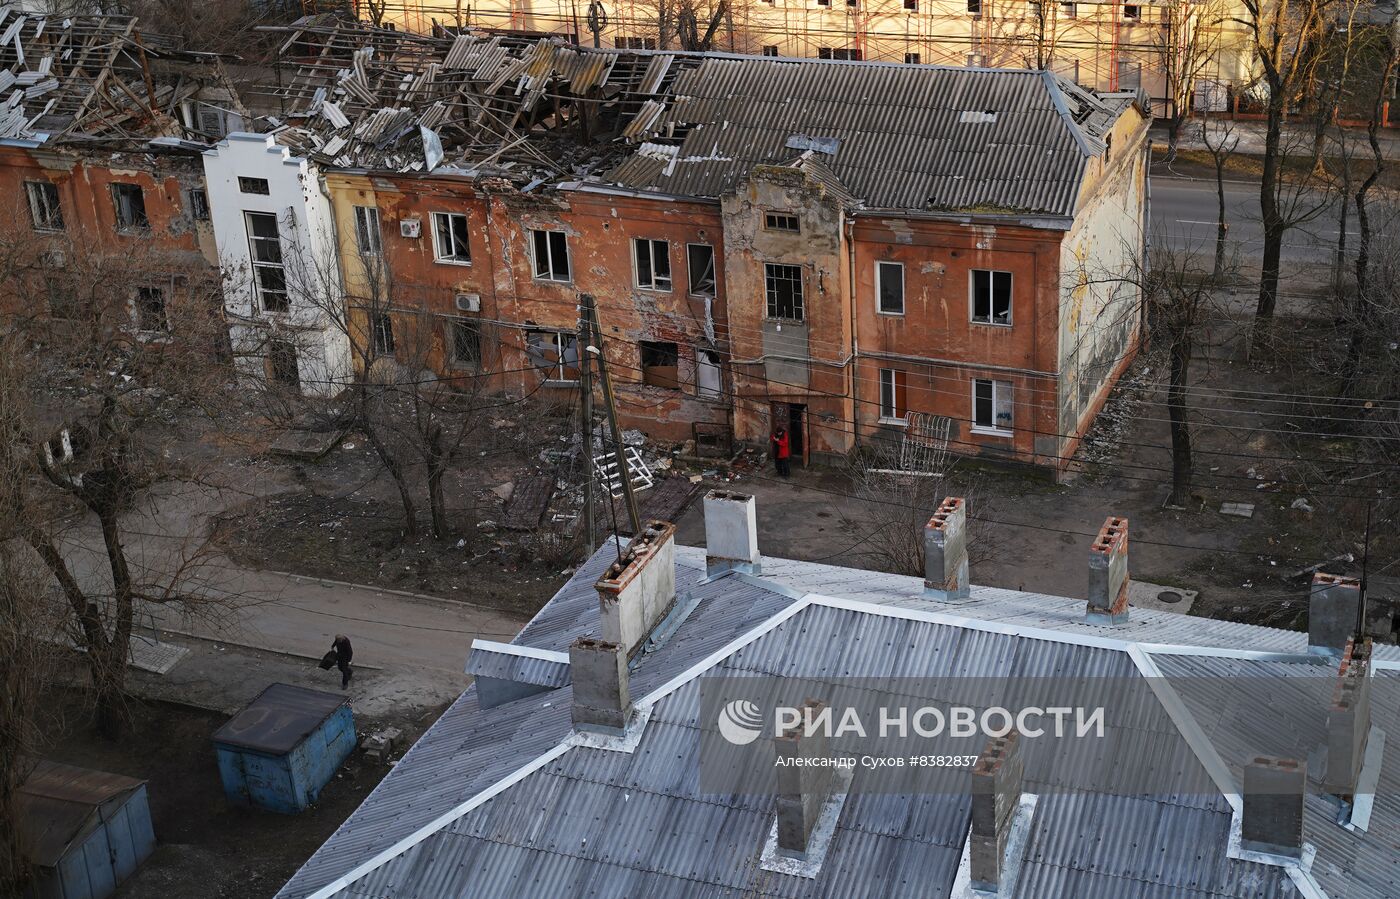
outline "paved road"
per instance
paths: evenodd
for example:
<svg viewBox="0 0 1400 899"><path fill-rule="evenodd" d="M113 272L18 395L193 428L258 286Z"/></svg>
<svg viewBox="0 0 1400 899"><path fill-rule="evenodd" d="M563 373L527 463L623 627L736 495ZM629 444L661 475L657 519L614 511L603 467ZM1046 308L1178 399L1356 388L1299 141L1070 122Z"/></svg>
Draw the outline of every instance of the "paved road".
<svg viewBox="0 0 1400 899"><path fill-rule="evenodd" d="M1212 253L1216 232L1217 195L1214 182L1153 176L1151 186L1151 237L1153 244ZM1226 183L1227 220L1230 226L1229 237L1244 260L1256 259L1262 254L1263 232L1260 222L1259 189L1256 184ZM1332 261L1339 232L1337 203L1331 201L1323 213L1308 223L1291 230L1284 236L1284 261L1298 263L1328 263ZM1358 236L1353 215L1348 222L1348 243L1353 247Z"/></svg>

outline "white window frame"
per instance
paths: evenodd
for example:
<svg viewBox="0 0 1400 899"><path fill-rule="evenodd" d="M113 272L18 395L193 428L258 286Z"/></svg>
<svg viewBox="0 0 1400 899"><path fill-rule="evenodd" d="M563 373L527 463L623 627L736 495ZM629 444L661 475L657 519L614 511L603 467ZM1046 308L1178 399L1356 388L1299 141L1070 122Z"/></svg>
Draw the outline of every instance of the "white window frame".
<svg viewBox="0 0 1400 899"><path fill-rule="evenodd" d="M58 233L66 230L66 223L63 214L60 194L57 185L50 181L42 180L25 181L25 189L34 230L47 233ZM53 201L51 207L48 201L50 194Z"/></svg>
<svg viewBox="0 0 1400 899"><path fill-rule="evenodd" d="M442 212L431 212L433 236L434 259L437 264L471 266L468 214L464 213ZM465 255L456 254L442 255L443 245L442 239L445 234L448 239L448 247L454 247L459 239L461 244L467 250ZM462 233L458 233L459 224Z"/></svg>
<svg viewBox="0 0 1400 899"><path fill-rule="evenodd" d="M275 314L290 312L290 294L287 285L285 254L280 235L280 222L276 213L252 210L244 210L244 223L250 254L249 258L253 276L253 288L257 303L258 311ZM253 216L264 216L271 219L278 231L276 239L279 262L273 263L259 260L258 247L260 241L272 241L274 238L256 237L252 226ZM269 309L266 298L268 294L264 289L259 274L260 269L280 271L283 287L281 294L283 309Z"/></svg>
<svg viewBox="0 0 1400 899"><path fill-rule="evenodd" d="M529 232L530 236L530 256L534 280L562 284L572 283L572 265L567 233L557 229L531 228ZM563 240L565 277L558 277L554 265L553 235L557 234ZM536 235L545 235L544 244L547 256L543 261L539 257L539 240Z"/></svg>
<svg viewBox="0 0 1400 899"><path fill-rule="evenodd" d="M634 277L634 284L637 288L651 291L668 293L672 291L673 279L671 266L669 241L662 239L632 238L632 258ZM639 261L639 254L646 251L651 271L651 283L643 283ZM658 259L663 261L666 271L664 276L657 274Z"/></svg>
<svg viewBox="0 0 1400 899"><path fill-rule="evenodd" d="M127 234L137 234L148 233L151 229L149 214L144 203L145 191L141 185L128 182L113 182L110 186L117 232ZM122 193L134 192L134 197L139 197L141 206L140 211L141 221L132 221L128 223L123 222L123 207L120 197ZM134 213L135 209L133 205L130 210Z"/></svg>
<svg viewBox="0 0 1400 899"><path fill-rule="evenodd" d="M693 296L712 297L717 296L717 276L714 246L706 243L686 243L687 283L688 293ZM691 254L692 248L702 248L709 250L710 266L710 287L708 291L696 289L695 283L696 279L693 267L694 261Z"/></svg>
<svg viewBox="0 0 1400 899"><path fill-rule="evenodd" d="M387 312L371 312L369 318L371 350L376 358L395 357L397 346L392 315Z"/></svg>
<svg viewBox="0 0 1400 899"><path fill-rule="evenodd" d="M881 315L901 317L905 314L906 305L905 282L904 274L905 270L903 263L889 260L876 260L875 265L875 288L876 312ZM883 307L883 289L888 269L897 269L899 289L899 307L897 311L888 310Z"/></svg>
<svg viewBox="0 0 1400 899"><path fill-rule="evenodd" d="M980 325L1009 328L1013 326L1015 321L1014 307L1015 283L1014 274L1005 270L971 269L968 276L968 306L970 323ZM976 314L976 277L979 272L988 274L989 283L989 305L987 319L978 318ZM995 310L995 288L997 275L1005 275L1008 283L1007 296L1007 312L1005 321L996 321Z"/></svg>
<svg viewBox="0 0 1400 899"><path fill-rule="evenodd" d="M382 236L378 206L366 206L354 205L355 232L357 249L360 255L377 257L382 255Z"/></svg>
<svg viewBox="0 0 1400 899"><path fill-rule="evenodd" d="M987 378L973 378L971 384L972 413L970 432L977 434L997 436L1014 436L1014 385L1010 382ZM990 384L992 388L991 403L992 425L979 424L977 419L978 389L979 384ZM998 407L1002 405L1001 401L1003 393L1005 394L1005 406L1011 413L1011 428L1006 428L996 424Z"/></svg>
<svg viewBox="0 0 1400 899"><path fill-rule="evenodd" d="M556 358L551 367L537 366L541 371L545 372L544 382L553 385L574 385L578 383L577 377L571 378L565 377L565 353L568 341L572 339L576 341L576 335L572 332L555 330L547 328L532 328L525 333L528 360L531 334L535 333L552 336ZM575 360L574 368L578 368L579 360ZM576 351L583 351L576 343Z"/></svg>
<svg viewBox="0 0 1400 899"><path fill-rule="evenodd" d="M899 376L904 373L906 395L908 390L907 375L902 370L883 368L879 370L879 385L880 389L879 402L880 408L879 423L903 425L907 424L908 410L899 408ZM888 403L886 394L888 390Z"/></svg>

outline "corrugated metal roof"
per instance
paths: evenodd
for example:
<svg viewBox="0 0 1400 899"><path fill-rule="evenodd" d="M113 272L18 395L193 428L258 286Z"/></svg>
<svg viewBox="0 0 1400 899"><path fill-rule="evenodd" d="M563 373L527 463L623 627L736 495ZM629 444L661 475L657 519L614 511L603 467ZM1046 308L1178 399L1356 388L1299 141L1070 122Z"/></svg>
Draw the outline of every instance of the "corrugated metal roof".
<svg viewBox="0 0 1400 899"><path fill-rule="evenodd" d="M457 895L569 895L948 896L969 825L967 799L960 791L914 795L852 794L846 801L824 864L815 880L778 874L760 866L761 847L773 820L772 801L761 794L702 794L699 774L700 684L692 678L657 700L635 750L620 752L573 746L344 888L339 895L382 898ZM1061 677L1090 695L1096 686L1142 680L1129 648L1133 641L1293 653L1305 645L1306 635L1135 609L1129 625L1110 629L1083 625L1083 600L974 587L973 602L952 606L923 600L921 579L764 558L762 578L727 576L703 583L704 550L676 547L677 589L698 599L692 612L663 646L639 659L631 676L634 699L686 673L815 678L923 678L971 705L990 704L1023 679ZM1202 752L1230 761L1269 735L1268 702L1250 690L1271 690L1269 702L1302 702L1318 664L1193 655L1153 653L1152 660L1211 742L1206 749L1183 736L1179 723L1159 701L1130 704L1110 724L1101 752L1044 753L1027 743L1027 788L1041 793L1016 896L1279 899L1297 894L1283 869L1228 858L1231 807L1210 777ZM302 898L558 746L570 733L568 686L481 711L470 688L278 895ZM1394 836L1400 826L1400 766L1387 764L1368 833L1349 833L1333 823L1331 803L1309 798L1307 839L1319 848L1313 872L1332 896L1400 896ZM594 582L616 555L605 545L519 634L517 644L557 651L598 624ZM1136 768L1156 776L1150 796L1117 772ZM1057 790L1109 773L1101 792ZM930 619L929 610L995 623L995 627ZM1285 737L1298 750L1321 734L1305 727ZM819 592L839 599L791 608L802 594ZM840 600L867 600L873 607L845 607Z"/></svg>
<svg viewBox="0 0 1400 899"><path fill-rule="evenodd" d="M1073 215L1086 160L1105 148L1098 136L1130 103L1102 99L1044 72L854 63L835 61L751 57L708 59L678 75L672 90L674 98L660 117L648 108L623 131L630 140L657 139L670 132L685 134L675 163L658 172L653 160L631 156L606 177L623 186L683 195L720 196L747 178L755 165L786 165L793 155L787 143L795 134L838 140L836 153L820 157L848 193L876 208Z"/></svg>
<svg viewBox="0 0 1400 899"><path fill-rule="evenodd" d="M545 687L558 687L570 683L570 667L567 659L550 659L501 651L475 644L468 657L465 672L475 677L488 677Z"/></svg>
<svg viewBox="0 0 1400 899"><path fill-rule="evenodd" d="M287 684L276 683L268 686L248 705L217 730L212 737L214 743L277 755L289 752L347 701L344 696Z"/></svg>
<svg viewBox="0 0 1400 899"><path fill-rule="evenodd" d="M98 808L141 787L146 782L121 775L41 760L18 790L15 799L15 817L26 858L33 864L45 867L55 867L73 841L93 827Z"/></svg>

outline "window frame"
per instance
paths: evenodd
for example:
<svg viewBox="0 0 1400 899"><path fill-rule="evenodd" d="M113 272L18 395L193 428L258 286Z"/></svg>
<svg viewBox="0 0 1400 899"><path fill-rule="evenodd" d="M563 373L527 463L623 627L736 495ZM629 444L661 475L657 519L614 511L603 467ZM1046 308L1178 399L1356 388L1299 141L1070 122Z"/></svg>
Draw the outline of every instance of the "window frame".
<svg viewBox="0 0 1400 899"><path fill-rule="evenodd" d="M918 12L919 8L919 0L903 0L903 10L907 12Z"/></svg>
<svg viewBox="0 0 1400 899"><path fill-rule="evenodd" d="M1142 22L1142 3L1124 3L1122 7L1122 17L1125 21Z"/></svg>
<svg viewBox="0 0 1400 899"><path fill-rule="evenodd" d="M569 284L573 283L571 257L567 232L557 229L530 228L530 256L533 280L542 282L560 284ZM553 235L558 235L563 247L564 277L558 277L554 266L555 252L553 245ZM539 253L541 236L543 236L547 259L547 269L542 269Z"/></svg>
<svg viewBox="0 0 1400 899"><path fill-rule="evenodd" d="M991 436L1010 437L1015 435L1014 400L1014 384L1009 381L1004 381L991 378L972 378L971 383L972 413L970 421L970 429L972 433ZM991 393L989 399L992 425L980 424L978 420L978 389L981 384L991 385ZM1002 404L999 400L1004 389L1006 396L1006 408L1010 410L1010 427L1001 427L997 422L997 410Z"/></svg>
<svg viewBox="0 0 1400 899"><path fill-rule="evenodd" d="M61 233L66 231L66 222L62 212L61 196L55 183L45 180L26 180L24 184L33 230L45 233ZM40 194L44 195L42 205L48 206L50 197L52 201L51 208L44 210L50 214L45 217L46 221L42 223L39 209L40 203L36 202Z"/></svg>
<svg viewBox="0 0 1400 899"><path fill-rule="evenodd" d="M369 206L353 205L353 210L356 245L359 255L363 257L383 257L383 248L381 220L378 206Z"/></svg>
<svg viewBox="0 0 1400 899"><path fill-rule="evenodd" d="M691 296L714 298L717 294L717 277L714 248L713 244L703 243L689 243L685 243L687 268L687 293ZM695 261L692 255L692 248L703 248L709 252L709 290L697 289L695 281Z"/></svg>
<svg viewBox="0 0 1400 899"><path fill-rule="evenodd" d="M642 384L663 389L679 390L681 386L680 379L680 346L677 342L671 341L640 340L637 344L639 372ZM669 366L646 361L648 354L665 354L670 361ZM658 375L655 369L674 369L674 374L669 377Z"/></svg>
<svg viewBox="0 0 1400 899"><path fill-rule="evenodd" d="M482 367L482 337L480 320L463 316L448 316L447 321L447 338L448 360L452 367L465 370L480 371ZM476 346L475 353L469 358L464 358L459 350L458 328L469 328L474 335Z"/></svg>
<svg viewBox="0 0 1400 899"><path fill-rule="evenodd" d="M119 233L132 234L147 233L151 229L149 217L145 205L145 190L141 185L128 182L113 182L109 185L114 211L116 229ZM123 224L122 204L120 198L124 192L129 192L140 201L139 221L134 221L128 224Z"/></svg>
<svg viewBox="0 0 1400 899"><path fill-rule="evenodd" d="M369 311L369 317L370 345L374 358L391 358L395 356L396 350L396 340L394 332L392 316L389 312L379 312Z"/></svg>
<svg viewBox="0 0 1400 899"><path fill-rule="evenodd" d="M632 238L633 283L636 288L655 292L672 293L674 284L670 256L670 242L664 239L646 238ZM650 271L650 283L643 283L642 268L642 255L645 249L647 266ZM665 275L658 274L658 261L664 262ZM661 252L658 256L658 244L661 248Z"/></svg>
<svg viewBox="0 0 1400 899"><path fill-rule="evenodd" d="M795 212L780 210L764 210L763 230L773 232L801 234L801 219ZM791 227L786 226L790 223Z"/></svg>
<svg viewBox="0 0 1400 899"><path fill-rule="evenodd" d="M779 322L805 323L805 273L802 264L772 262L764 262L765 295L765 316L767 320ZM779 270L785 270L781 275L781 280L796 285L795 291L790 298L793 302L792 309L796 314L792 316L781 316L775 284L780 278ZM796 280L785 276L792 271L797 273Z"/></svg>
<svg viewBox="0 0 1400 899"><path fill-rule="evenodd" d="M1014 298L1015 278L1012 272L1002 270L980 269L970 269L968 285L969 307L969 323L978 325L1009 328L1013 327L1015 322L1014 309ZM980 319L976 316L977 297L977 288L976 281L978 273L986 273L988 277L988 318ZM1006 299L1006 321L997 321L995 312L996 304L996 275L1005 275L1007 284Z"/></svg>
<svg viewBox="0 0 1400 899"><path fill-rule="evenodd" d="M266 196L270 196L270 183L268 179L248 176L237 176L238 191L242 194Z"/></svg>
<svg viewBox="0 0 1400 899"><path fill-rule="evenodd" d="M875 260L875 287L876 309L877 314L882 315L900 317L905 316L906 304L905 277L905 265L901 262L890 260ZM899 307L897 311L885 308L884 288L886 275L886 267L896 268L898 272L898 295Z"/></svg>
<svg viewBox="0 0 1400 899"><path fill-rule="evenodd" d="M547 328L532 328L525 331L527 359L529 361L530 336L535 334L550 335L553 339L556 360L552 364L552 368L537 366L545 375L544 380L546 384L571 386L578 384L578 361L574 364L575 374L572 378L566 377L565 353L568 339L572 339L576 345L576 351L582 352L582 348L577 347L577 336L574 332L554 330Z"/></svg>
<svg viewBox="0 0 1400 899"><path fill-rule="evenodd" d="M1060 0L1059 7L1059 13L1063 18L1073 19L1077 18L1077 4L1076 0Z"/></svg>
<svg viewBox="0 0 1400 899"><path fill-rule="evenodd" d="M436 264L467 266L472 265L470 245L469 218L466 212L454 212L436 211L430 213L433 243L434 259ZM443 256L442 235L446 233L451 246L455 247L459 238L454 220L460 219L463 233L460 237L461 246L465 249L465 255L455 254ZM446 223L446 232L442 228Z"/></svg>
<svg viewBox="0 0 1400 899"><path fill-rule="evenodd" d="M879 423L888 424L907 425L909 411L907 407L907 372L901 369L881 368L878 375L879 381Z"/></svg>
<svg viewBox="0 0 1400 899"><path fill-rule="evenodd" d="M982 14L982 5L981 0L966 0L966 11L968 15L979 16Z"/></svg>
<svg viewBox="0 0 1400 899"><path fill-rule="evenodd" d="M212 221L212 212L209 205L207 189L201 188L189 188L186 192L186 204L192 220L207 222Z"/></svg>
<svg viewBox="0 0 1400 899"><path fill-rule="evenodd" d="M249 251L249 259L253 277L252 282L258 311L273 314L283 314L291 311L290 293L287 287L285 254L281 241L279 216L274 212L244 210L244 223ZM275 238L255 235L253 224L254 217L270 219L277 233ZM264 287L260 270L265 270L280 272L282 290L269 290ZM276 241L277 262L260 260L258 249L263 242ZM266 301L269 294L282 296L281 308L275 308Z"/></svg>
<svg viewBox="0 0 1400 899"><path fill-rule="evenodd" d="M904 55L904 64L911 65L922 65L921 53L917 52L906 52Z"/></svg>
<svg viewBox="0 0 1400 899"><path fill-rule="evenodd" d="M764 57L775 58L779 56L779 45L762 45L761 55Z"/></svg>

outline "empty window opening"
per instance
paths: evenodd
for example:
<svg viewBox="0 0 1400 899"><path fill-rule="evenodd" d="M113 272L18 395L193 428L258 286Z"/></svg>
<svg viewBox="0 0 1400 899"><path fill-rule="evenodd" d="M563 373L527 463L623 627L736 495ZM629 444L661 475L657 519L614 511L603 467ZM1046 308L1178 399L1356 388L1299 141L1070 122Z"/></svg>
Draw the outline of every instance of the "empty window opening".
<svg viewBox="0 0 1400 899"><path fill-rule="evenodd" d="M270 186L267 179L240 176L237 180L240 192L245 194L270 195Z"/></svg>
<svg viewBox="0 0 1400 899"><path fill-rule="evenodd" d="M818 55L820 59L828 59L854 61L860 61L863 56L862 52L856 48L839 48L821 47L818 51Z"/></svg>
<svg viewBox="0 0 1400 899"><path fill-rule="evenodd" d="M527 354L532 365L542 370L546 380L560 382L576 382L578 377L578 351L576 335L570 332L540 331L530 331L526 333L527 345Z"/></svg>
<svg viewBox="0 0 1400 899"><path fill-rule="evenodd" d="M25 183L33 227L41 231L63 231L65 226L56 185L48 181L34 182Z"/></svg>
<svg viewBox="0 0 1400 899"><path fill-rule="evenodd" d="M716 292L716 282L713 246L704 244L687 244L688 283L689 293L699 296L714 296Z"/></svg>
<svg viewBox="0 0 1400 899"><path fill-rule="evenodd" d="M111 189L115 211L117 230L122 231L138 231L147 230L149 226L144 200L144 191L139 185L129 184L112 184Z"/></svg>
<svg viewBox="0 0 1400 899"><path fill-rule="evenodd" d="M1012 322L1012 277L1011 272L982 270L973 270L971 274L972 290L971 307L971 321L977 323L1010 326Z"/></svg>
<svg viewBox="0 0 1400 899"><path fill-rule="evenodd" d="M880 379L880 419L884 421L904 423L907 412L907 372L895 369L881 369L879 373Z"/></svg>
<svg viewBox="0 0 1400 899"><path fill-rule="evenodd" d="M1069 18L1073 18L1077 17L1077 3L1072 0L1064 0L1060 4L1060 13L1062 17Z"/></svg>
<svg viewBox="0 0 1400 899"><path fill-rule="evenodd" d="M284 261L277 217L274 213L245 212L245 220L250 249L250 258L253 269L255 290L260 308L266 312L287 312L289 308L289 297L287 288Z"/></svg>
<svg viewBox="0 0 1400 899"><path fill-rule="evenodd" d="M720 396L722 383L721 362L719 354L708 350L698 350L696 354L697 374L697 396L708 399L714 399Z"/></svg>
<svg viewBox="0 0 1400 899"><path fill-rule="evenodd" d="M197 221L209 221L211 217L207 194L204 189L192 188L187 192L187 207L192 218Z"/></svg>
<svg viewBox="0 0 1400 899"><path fill-rule="evenodd" d="M797 265L765 263L765 279L767 314L768 318L802 321L804 317L802 267Z"/></svg>
<svg viewBox="0 0 1400 899"><path fill-rule="evenodd" d="M879 312L887 314L903 314L905 310L904 305L904 267L902 263L881 261L876 264L876 275Z"/></svg>
<svg viewBox="0 0 1400 899"><path fill-rule="evenodd" d="M987 379L973 379L973 430L1010 433L1013 427L1012 402L1012 386L1010 382Z"/></svg>
<svg viewBox="0 0 1400 899"><path fill-rule="evenodd" d="M641 341L639 345L643 383L652 386L675 389L679 387L678 366L678 346L675 342Z"/></svg>
<svg viewBox="0 0 1400 899"><path fill-rule="evenodd" d="M451 360L457 367L479 369L481 361L481 337L479 324L475 321L463 318L450 319L450 342Z"/></svg>
<svg viewBox="0 0 1400 899"><path fill-rule="evenodd" d="M468 233L468 222L466 214L440 213L433 213L432 217L435 239L435 257L438 262L454 264L469 264L471 260Z"/></svg>
<svg viewBox="0 0 1400 899"><path fill-rule="evenodd" d="M975 15L980 15L981 11L981 0L967 0L966 5L966 10L968 14Z"/></svg>
<svg viewBox="0 0 1400 899"><path fill-rule="evenodd" d="M764 230L777 231L800 232L800 220L796 214L785 212L766 212L764 219Z"/></svg>
<svg viewBox="0 0 1400 899"><path fill-rule="evenodd" d="M904 62L907 64L912 64L916 65L921 64L921 53L904 53Z"/></svg>
<svg viewBox="0 0 1400 899"><path fill-rule="evenodd" d="M564 232L548 230L532 230L533 259L534 275L535 279L565 282L571 281L567 236Z"/></svg>
<svg viewBox="0 0 1400 899"><path fill-rule="evenodd" d="M379 256L382 251L382 239L379 214L377 207L355 206L354 211L356 240L359 253L363 256Z"/></svg>
<svg viewBox="0 0 1400 899"><path fill-rule="evenodd" d="M657 46L656 38L640 36L620 36L615 39L615 45L618 49L637 50L655 50Z"/></svg>
<svg viewBox="0 0 1400 899"><path fill-rule="evenodd" d="M156 332L170 331L166 305L166 294L164 288L148 286L138 287L136 302L137 326L141 331Z"/></svg>
<svg viewBox="0 0 1400 899"><path fill-rule="evenodd" d="M918 0L903 0L903 8L907 11L918 11Z"/></svg>
<svg viewBox="0 0 1400 899"><path fill-rule="evenodd" d="M1123 17L1127 20L1136 20L1140 19L1141 13L1141 9L1140 5L1134 4L1125 4L1123 7Z"/></svg>
<svg viewBox="0 0 1400 899"><path fill-rule="evenodd" d="M779 56L779 47L775 45L764 45L762 49L762 55L768 57L775 57Z"/></svg>
<svg viewBox="0 0 1400 899"><path fill-rule="evenodd" d="M672 283L669 254L669 243L663 240L633 239L636 285L641 288L662 291L671 291Z"/></svg>

